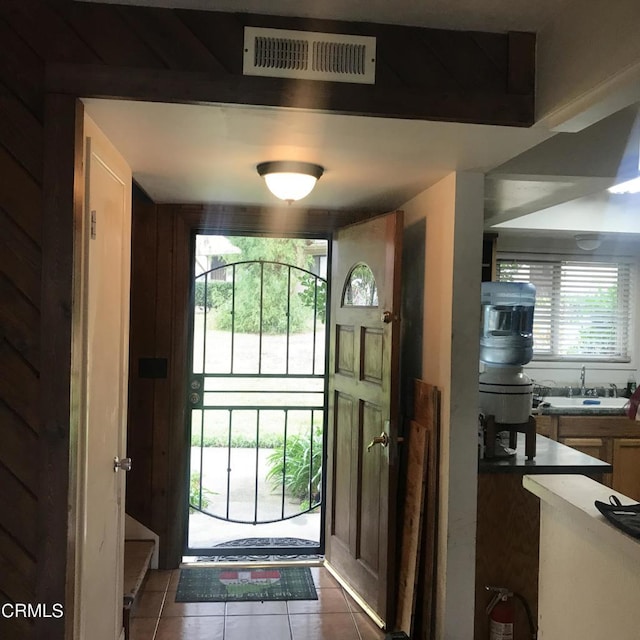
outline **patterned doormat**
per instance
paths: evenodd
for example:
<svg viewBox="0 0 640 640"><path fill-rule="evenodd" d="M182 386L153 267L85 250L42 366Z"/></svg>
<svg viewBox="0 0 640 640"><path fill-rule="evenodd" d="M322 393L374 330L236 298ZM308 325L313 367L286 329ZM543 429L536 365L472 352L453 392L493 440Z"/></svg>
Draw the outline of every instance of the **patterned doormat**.
<svg viewBox="0 0 640 640"><path fill-rule="evenodd" d="M222 569L206 567L181 569L175 602L224 602L247 601L300 600L317 600L317 595L310 569L306 567L285 567L261 569L242 568L236 569Z"/></svg>

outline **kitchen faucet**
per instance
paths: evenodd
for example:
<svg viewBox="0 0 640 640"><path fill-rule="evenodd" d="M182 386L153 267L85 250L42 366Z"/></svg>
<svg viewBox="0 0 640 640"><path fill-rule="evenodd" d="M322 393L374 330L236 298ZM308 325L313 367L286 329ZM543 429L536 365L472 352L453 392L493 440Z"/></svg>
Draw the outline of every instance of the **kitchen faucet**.
<svg viewBox="0 0 640 640"><path fill-rule="evenodd" d="M586 370L584 364L581 368L580 379L580 396L584 397L586 393L586 389L585 380Z"/></svg>

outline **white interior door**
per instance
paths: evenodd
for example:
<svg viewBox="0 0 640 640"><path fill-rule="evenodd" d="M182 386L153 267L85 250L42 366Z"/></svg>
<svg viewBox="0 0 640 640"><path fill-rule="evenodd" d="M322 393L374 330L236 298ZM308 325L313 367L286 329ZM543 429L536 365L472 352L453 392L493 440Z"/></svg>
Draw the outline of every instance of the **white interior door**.
<svg viewBox="0 0 640 640"><path fill-rule="evenodd" d="M94 640L117 640L122 635L122 622L125 473L114 468L114 458L125 456L128 370L131 203L131 171L124 160L93 122L85 115L85 209L79 258L83 282L81 289L82 311L78 329L83 335L82 393L79 435L78 548L76 590L76 637Z"/></svg>

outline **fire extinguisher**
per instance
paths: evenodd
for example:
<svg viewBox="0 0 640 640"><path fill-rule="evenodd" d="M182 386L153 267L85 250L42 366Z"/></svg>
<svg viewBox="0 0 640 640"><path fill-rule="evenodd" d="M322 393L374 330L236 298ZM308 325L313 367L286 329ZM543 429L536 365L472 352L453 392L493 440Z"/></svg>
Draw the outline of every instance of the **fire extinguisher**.
<svg viewBox="0 0 640 640"><path fill-rule="evenodd" d="M488 605L486 611L489 617L489 640L513 640L514 636L514 618L513 593L505 587L485 587L490 591L494 592L494 596Z"/></svg>
<svg viewBox="0 0 640 640"><path fill-rule="evenodd" d="M495 587L487 586L486 589L495 594L486 609L489 619L489 640L513 640L514 636L514 619L515 615L514 606L514 599L517 599L522 605L526 613L529 629L529 633L532 640L537 640L537 630L532 613L531 609L527 601L521 594L513 592L505 587Z"/></svg>

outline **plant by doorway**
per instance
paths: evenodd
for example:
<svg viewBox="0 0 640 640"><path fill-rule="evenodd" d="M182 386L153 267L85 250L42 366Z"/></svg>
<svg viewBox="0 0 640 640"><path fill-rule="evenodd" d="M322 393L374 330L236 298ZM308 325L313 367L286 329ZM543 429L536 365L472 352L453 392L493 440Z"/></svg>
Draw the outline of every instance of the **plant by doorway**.
<svg viewBox="0 0 640 640"><path fill-rule="evenodd" d="M293 498L300 500L302 511L311 508L320 503L323 445L322 429L315 429L312 439L299 435L293 435L289 437L270 454L268 458L269 470L265 478L278 490L283 484L288 494Z"/></svg>

